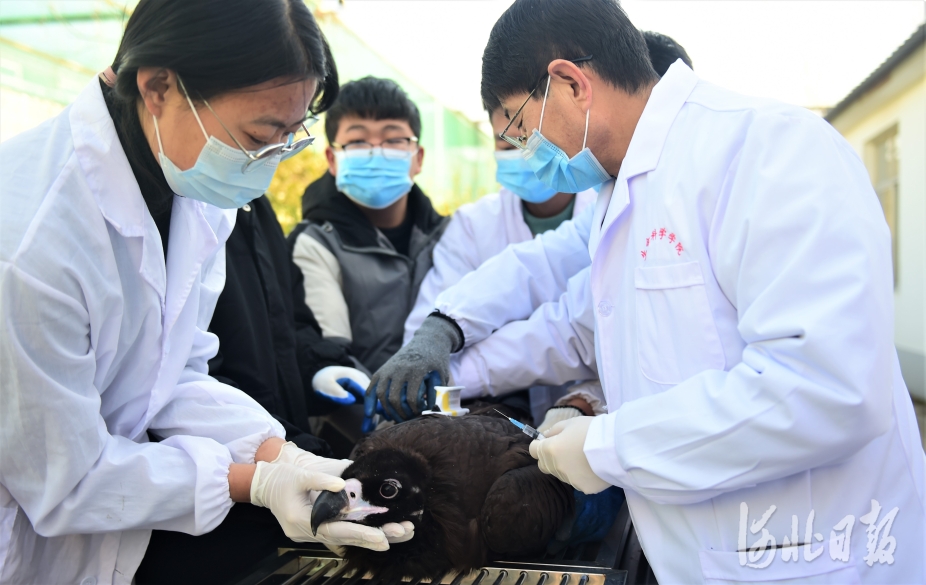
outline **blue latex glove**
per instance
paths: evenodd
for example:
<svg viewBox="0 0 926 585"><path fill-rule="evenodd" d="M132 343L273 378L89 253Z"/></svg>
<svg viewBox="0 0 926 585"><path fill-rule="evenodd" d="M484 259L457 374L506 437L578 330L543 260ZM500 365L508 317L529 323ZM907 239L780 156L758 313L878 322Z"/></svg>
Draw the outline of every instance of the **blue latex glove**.
<svg viewBox="0 0 926 585"><path fill-rule="evenodd" d="M374 411L374 407L384 415L387 420L399 422L413 418L416 414L409 405L408 396L408 384L404 383L399 394L402 414L398 413L388 401L377 400L379 379L369 387L364 397L365 415L367 419L372 418ZM436 371L432 371L424 377L412 399L418 405L427 406L421 410L431 409L436 402L436 392L435 387L441 385L441 375ZM386 380L385 384L390 384L392 380ZM388 393L388 387L384 393Z"/></svg>
<svg viewBox="0 0 926 585"><path fill-rule="evenodd" d="M364 398L365 391L370 382L369 376L354 368L339 366L328 366L318 371L312 379L312 386L314 391L319 397L337 404L346 405L353 404Z"/></svg>
<svg viewBox="0 0 926 585"><path fill-rule="evenodd" d="M548 552L555 553L566 547L574 547L584 543L602 541L614 523L625 499L625 494L621 488L613 486L603 491L589 495L574 489L575 511L573 518L567 519L557 532L548 546Z"/></svg>

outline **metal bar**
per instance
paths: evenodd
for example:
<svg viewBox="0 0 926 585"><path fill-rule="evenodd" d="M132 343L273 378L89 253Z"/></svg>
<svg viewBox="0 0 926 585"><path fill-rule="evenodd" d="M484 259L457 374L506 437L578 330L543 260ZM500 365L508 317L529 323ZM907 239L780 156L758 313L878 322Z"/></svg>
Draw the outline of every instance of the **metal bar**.
<svg viewBox="0 0 926 585"><path fill-rule="evenodd" d="M589 576L587 575L583 575L580 579L578 585L585 585L587 584L589 580Z"/></svg>
<svg viewBox="0 0 926 585"><path fill-rule="evenodd" d="M418 577L410 582L409 585L420 585L423 579L422 577Z"/></svg>
<svg viewBox="0 0 926 585"><path fill-rule="evenodd" d="M499 571L499 575L498 576L494 582L493 585L500 585L504 581L508 574L509 573L505 570L503 569Z"/></svg>
<svg viewBox="0 0 926 585"><path fill-rule="evenodd" d="M489 571L483 568L484 569L481 569L479 574L476 579L475 579L471 585L481 585L482 582L485 577L489 575Z"/></svg>
<svg viewBox="0 0 926 585"><path fill-rule="evenodd" d="M342 585L352 585L358 583L364 577L364 573L357 571Z"/></svg>
<svg viewBox="0 0 926 585"><path fill-rule="evenodd" d="M338 564L338 560L330 560L324 565L315 573L301 583L300 585L310 585L314 583L319 583L325 576L327 572Z"/></svg>
<svg viewBox="0 0 926 585"><path fill-rule="evenodd" d="M560 584L561 585L565 585L569 582L570 576L569 574L564 574L561 579Z"/></svg>
<svg viewBox="0 0 926 585"><path fill-rule="evenodd" d="M536 585L545 585L546 581L549 576L547 573L542 573L538 579Z"/></svg>
<svg viewBox="0 0 926 585"><path fill-rule="evenodd" d="M345 561L328 579L324 581L323 585L331 585L341 578L342 575L348 571L348 565Z"/></svg>
<svg viewBox="0 0 926 585"><path fill-rule="evenodd" d="M467 573L462 571L457 574L457 576L451 581L450 585L460 585L467 574Z"/></svg>
<svg viewBox="0 0 926 585"><path fill-rule="evenodd" d="M321 562L320 559L314 559L301 569L300 569L281 585L292 585L313 569L313 568Z"/></svg>
<svg viewBox="0 0 926 585"><path fill-rule="evenodd" d="M523 585L528 575L526 571L521 571L520 575L517 580L515 584L516 585Z"/></svg>

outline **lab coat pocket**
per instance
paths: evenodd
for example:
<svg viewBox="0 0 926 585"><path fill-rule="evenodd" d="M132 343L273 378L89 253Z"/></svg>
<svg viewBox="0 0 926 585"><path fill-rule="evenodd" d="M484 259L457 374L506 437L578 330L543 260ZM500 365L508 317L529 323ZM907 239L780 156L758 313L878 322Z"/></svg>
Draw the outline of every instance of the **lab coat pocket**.
<svg viewBox="0 0 926 585"><path fill-rule="evenodd" d="M677 384L704 370L724 368L725 362L723 351L711 311L699 263L693 261L688 263L648 267L636 267L635 273L638 356L643 375L655 383L672 385Z"/></svg>
<svg viewBox="0 0 926 585"><path fill-rule="evenodd" d="M782 549L774 549L773 559L768 563L771 550L763 552L759 558L751 558L747 552L741 559L739 552L708 550L698 551L704 585L725 585L737 583L773 583L777 585L833 584L850 585L861 583L860 575L858 569L851 561L847 562L832 559L828 554L822 554L811 561L807 561L798 555L798 560L782 561Z"/></svg>

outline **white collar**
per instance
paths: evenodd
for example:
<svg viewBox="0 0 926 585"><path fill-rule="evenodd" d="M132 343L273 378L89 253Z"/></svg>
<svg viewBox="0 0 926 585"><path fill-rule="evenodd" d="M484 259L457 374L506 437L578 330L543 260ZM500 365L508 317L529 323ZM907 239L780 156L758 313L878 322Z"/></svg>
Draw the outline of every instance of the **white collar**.
<svg viewBox="0 0 926 585"><path fill-rule="evenodd" d="M618 175L622 180L627 180L634 176L653 170L657 164L666 138L675 119L699 80L692 70L680 59L673 63L662 78L654 87L635 129Z"/></svg>

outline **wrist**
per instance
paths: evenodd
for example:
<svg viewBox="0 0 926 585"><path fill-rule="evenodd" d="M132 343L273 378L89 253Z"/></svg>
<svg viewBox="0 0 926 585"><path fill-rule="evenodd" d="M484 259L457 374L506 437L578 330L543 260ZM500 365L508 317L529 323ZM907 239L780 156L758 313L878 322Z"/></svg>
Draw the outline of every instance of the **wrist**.
<svg viewBox="0 0 926 585"><path fill-rule="evenodd" d="M438 310L434 310L427 318L420 329L431 328L441 331L446 337L450 343L449 353L454 353L462 350L465 344L465 337L461 328L457 322L451 317L442 313Z"/></svg>
<svg viewBox="0 0 926 585"><path fill-rule="evenodd" d="M231 463L229 470L228 478L229 490L229 494L232 501L240 503L247 503L251 502L251 486L256 468L256 464L245 464Z"/></svg>
<svg viewBox="0 0 926 585"><path fill-rule="evenodd" d="M274 462L278 457L282 448L287 443L284 439L277 437L273 437L264 441L258 448L255 454L255 462Z"/></svg>
<svg viewBox="0 0 926 585"><path fill-rule="evenodd" d="M586 400L582 398L577 397L569 400L564 404L562 406L574 408L582 412L586 416L594 416L594 411L590 404Z"/></svg>

